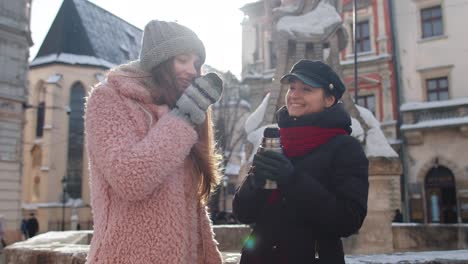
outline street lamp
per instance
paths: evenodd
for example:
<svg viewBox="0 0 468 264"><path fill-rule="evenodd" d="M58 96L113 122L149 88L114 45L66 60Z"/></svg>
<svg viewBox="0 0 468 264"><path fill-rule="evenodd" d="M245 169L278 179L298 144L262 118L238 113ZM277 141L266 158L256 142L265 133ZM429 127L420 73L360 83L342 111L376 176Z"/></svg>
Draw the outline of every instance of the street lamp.
<svg viewBox="0 0 468 264"><path fill-rule="evenodd" d="M226 212L227 202L227 190L228 180L228 176L224 175L222 178L223 190L223 198L224 196L223 203L223 211Z"/></svg>
<svg viewBox="0 0 468 264"><path fill-rule="evenodd" d="M357 36L358 32L356 27L357 25L357 8L358 10L357 0L353 0L353 38L354 58L354 89L355 87L354 94L354 104L358 104L358 59L357 52L358 54L357 47Z"/></svg>
<svg viewBox="0 0 468 264"><path fill-rule="evenodd" d="M64 176L61 181L62 185L62 216L61 231L64 231L65 219L65 210L66 194L67 180L65 176Z"/></svg>

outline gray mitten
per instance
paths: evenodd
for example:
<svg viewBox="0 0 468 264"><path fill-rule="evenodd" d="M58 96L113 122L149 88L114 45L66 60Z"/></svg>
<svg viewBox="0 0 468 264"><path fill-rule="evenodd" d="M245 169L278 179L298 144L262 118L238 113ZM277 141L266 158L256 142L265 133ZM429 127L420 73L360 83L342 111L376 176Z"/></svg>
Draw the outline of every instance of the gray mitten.
<svg viewBox="0 0 468 264"><path fill-rule="evenodd" d="M218 101L221 96L223 88L223 81L214 73L209 73L204 76L198 77L194 81L184 92L178 100L175 107L172 111L173 113L186 119L196 125L202 124L205 120L208 107Z"/></svg>

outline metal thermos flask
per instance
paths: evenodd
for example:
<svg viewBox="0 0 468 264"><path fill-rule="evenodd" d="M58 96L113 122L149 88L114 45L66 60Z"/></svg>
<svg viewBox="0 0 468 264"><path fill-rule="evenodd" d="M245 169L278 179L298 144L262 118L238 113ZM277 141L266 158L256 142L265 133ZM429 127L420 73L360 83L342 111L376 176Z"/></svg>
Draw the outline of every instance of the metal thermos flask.
<svg viewBox="0 0 468 264"><path fill-rule="evenodd" d="M279 153L283 153L281 146L280 136L279 129L276 127L266 127L264 131L264 132L261 144L258 150L258 154L267 150L274 151ZM266 189L277 189L277 184L275 181L267 180L266 179L266 183L264 187Z"/></svg>

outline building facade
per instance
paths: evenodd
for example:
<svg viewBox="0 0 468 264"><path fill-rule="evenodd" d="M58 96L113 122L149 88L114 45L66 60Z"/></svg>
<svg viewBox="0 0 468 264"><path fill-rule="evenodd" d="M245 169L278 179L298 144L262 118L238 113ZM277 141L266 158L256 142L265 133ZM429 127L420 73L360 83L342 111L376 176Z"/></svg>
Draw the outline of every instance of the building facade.
<svg viewBox="0 0 468 264"><path fill-rule="evenodd" d="M0 0L0 7L0 215L4 216L5 239L8 243L22 238L19 230L21 218L21 193L22 171L22 155L21 146L24 121L23 114L23 106L26 96L29 48L32 44L30 29L30 20L31 0L20 0L16 1Z"/></svg>
<svg viewBox="0 0 468 264"><path fill-rule="evenodd" d="M388 0L362 0L357 2L357 25L358 37L357 41L358 63L358 104L370 110L381 123L384 132L389 141L397 149L399 142L396 129L398 105L392 43L392 27L390 19L390 5ZM278 44L274 39L275 32L272 28L274 20L285 14L289 11L280 7L289 5L291 10L290 15L295 15L294 8L300 8L300 5L311 5L306 1L286 0L262 0L250 3L240 9L247 15L243 22L243 47L242 62L243 70L242 75L243 83L249 85L251 93L251 101L253 109L257 107L266 93L272 91L272 84L278 60L275 50ZM349 0L339 1L344 29L349 40L340 55L340 64L343 71L343 78L350 94L354 96L354 78L353 15L353 1ZM312 52L314 48L310 45L304 49L311 49L306 55ZM288 65L292 64L296 58L290 55L291 60ZM329 52L329 47L323 47L325 53ZM290 50L291 55L296 51Z"/></svg>
<svg viewBox="0 0 468 264"><path fill-rule="evenodd" d="M373 114L381 123L381 127L390 143L398 149L398 143L396 130L398 105L396 80L394 66L394 55L392 43L392 27L390 19L389 4L389 0L361 0L357 2L357 14L356 29L357 33L356 44L356 48L358 60L358 104L370 110ZM343 21L350 40L341 54L341 63L343 70L343 78L350 94L354 96L355 92L354 75L354 59L353 4L353 0L344 0L342 15Z"/></svg>
<svg viewBox="0 0 468 264"><path fill-rule="evenodd" d="M406 197L408 220L416 222L439 223L447 223L468 222L468 163L465 156L468 145L468 92L464 76L468 70L468 54L464 24L468 10L467 1L423 0L413 0L411 1L393 1L398 51L398 66L401 70L400 81L402 102L401 109L402 121L401 130L404 141L404 150Z"/></svg>
<svg viewBox="0 0 468 264"><path fill-rule="evenodd" d="M41 232L65 229L92 229L92 219L89 205L90 203L89 176L86 152L84 148L84 117L85 98L93 86L104 79L105 73L111 67L137 58L141 43L142 31L116 16L90 2L81 0L64 0L50 29L36 56L30 65L28 96L26 107L23 152L24 159L23 168L23 213L36 212Z"/></svg>

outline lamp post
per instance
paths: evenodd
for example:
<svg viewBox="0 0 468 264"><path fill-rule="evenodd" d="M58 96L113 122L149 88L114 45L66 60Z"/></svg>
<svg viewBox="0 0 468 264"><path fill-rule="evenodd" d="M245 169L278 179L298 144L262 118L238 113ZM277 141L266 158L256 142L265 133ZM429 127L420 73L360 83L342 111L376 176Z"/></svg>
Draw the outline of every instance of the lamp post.
<svg viewBox="0 0 468 264"><path fill-rule="evenodd" d="M227 200L227 190L228 178L225 174L222 179L223 189L223 211L226 212Z"/></svg>
<svg viewBox="0 0 468 264"><path fill-rule="evenodd" d="M64 176L61 181L62 185L62 218L61 227L61 231L64 231L65 219L65 210L66 194L67 180L65 176Z"/></svg>
<svg viewBox="0 0 468 264"><path fill-rule="evenodd" d="M357 34L358 32L356 27L357 25L357 8L358 10L357 1L355 0L353 2L353 37L354 57L354 89L355 87L354 94L354 100L355 104L358 104L358 71L357 52Z"/></svg>

